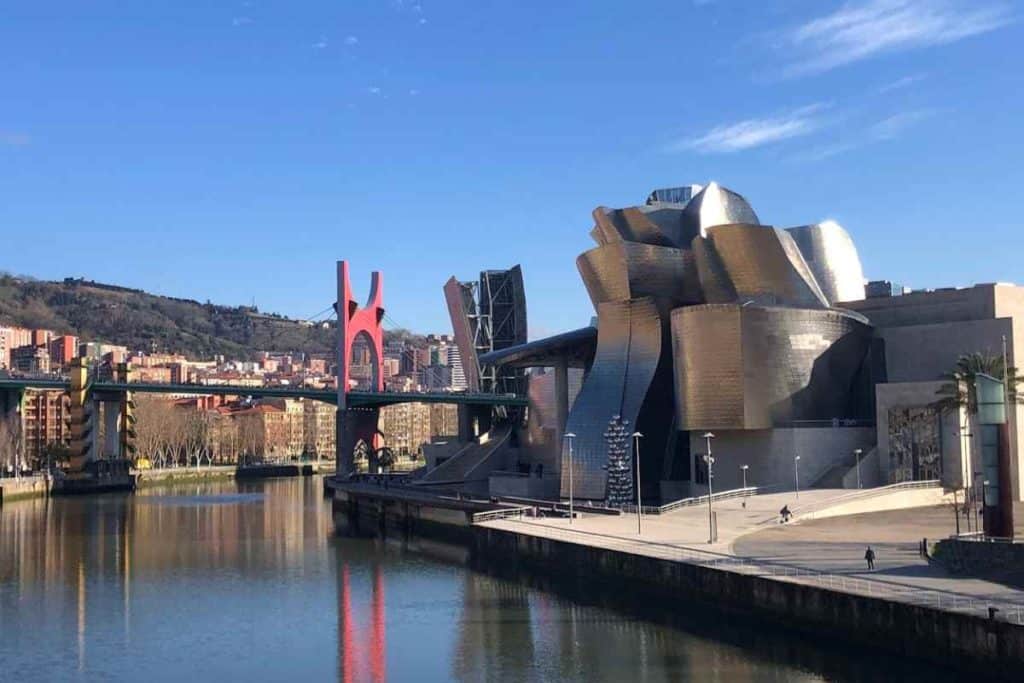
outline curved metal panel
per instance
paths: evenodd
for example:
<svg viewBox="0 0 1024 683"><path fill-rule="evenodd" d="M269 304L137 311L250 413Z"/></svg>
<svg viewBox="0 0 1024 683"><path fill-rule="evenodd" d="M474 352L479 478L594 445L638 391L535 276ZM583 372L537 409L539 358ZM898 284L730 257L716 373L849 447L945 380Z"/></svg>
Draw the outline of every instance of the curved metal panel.
<svg viewBox="0 0 1024 683"><path fill-rule="evenodd" d="M767 429L805 420L825 420L848 417L855 379L871 344L871 328L858 317L842 311L732 305L695 306L674 310L671 321L679 429L688 430L719 429Z"/></svg>
<svg viewBox="0 0 1024 683"><path fill-rule="evenodd" d="M811 308L826 308L828 303L791 236L784 231L769 227L746 224L717 225L708 231L708 242L717 255L739 301L753 301L762 304L800 306Z"/></svg>
<svg viewBox="0 0 1024 683"><path fill-rule="evenodd" d="M672 246L685 249L689 246L695 234L690 223L684 221L683 216L684 204L678 204L662 202L651 202L646 205L635 207L666 236Z"/></svg>
<svg viewBox="0 0 1024 683"><path fill-rule="evenodd" d="M619 209L610 209L606 207L597 207L592 214L596 225L597 241L601 244L610 244L625 241L667 247L676 246L673 236L663 231L659 225L650 219L642 209L647 207L630 207Z"/></svg>
<svg viewBox="0 0 1024 683"><path fill-rule="evenodd" d="M694 267L692 252L685 250L627 242L617 242L592 249L577 257L577 266L595 309L600 303L650 296L674 303L695 303L701 301L700 293L689 282L686 273Z"/></svg>
<svg viewBox="0 0 1024 683"><path fill-rule="evenodd" d="M662 347L662 324L657 305L652 297L626 301L601 303L598 307L598 344L593 364L574 403L564 432L574 433L572 467L574 495L580 498L599 500L605 498L608 455L604 434L612 417L618 414L627 424L627 428L633 428L656 371ZM567 444L562 444L561 473L561 496L568 497L570 464Z"/></svg>
<svg viewBox="0 0 1024 683"><path fill-rule="evenodd" d="M691 235L706 236L707 229L714 226L735 223L760 224L759 219L747 200L739 194L720 186L713 181L691 199L684 209L682 218L684 227Z"/></svg>
<svg viewBox="0 0 1024 683"><path fill-rule="evenodd" d="M495 351L480 356L480 362L487 365L527 368L532 367L553 367L563 362L570 368L584 368L589 366L592 360L597 341L597 331L595 327L588 326L542 339Z"/></svg>
<svg viewBox="0 0 1024 683"><path fill-rule="evenodd" d="M704 302L709 303L731 303L736 301L737 295L735 290L722 262L717 253L707 238L698 236L692 241L692 251L695 263L695 269L698 279L698 286L701 290Z"/></svg>
<svg viewBox="0 0 1024 683"><path fill-rule="evenodd" d="M863 270L856 247L847 231L834 221L826 221L821 223L790 228L786 230L793 238L828 301L834 306L839 302L862 300L865 295Z"/></svg>

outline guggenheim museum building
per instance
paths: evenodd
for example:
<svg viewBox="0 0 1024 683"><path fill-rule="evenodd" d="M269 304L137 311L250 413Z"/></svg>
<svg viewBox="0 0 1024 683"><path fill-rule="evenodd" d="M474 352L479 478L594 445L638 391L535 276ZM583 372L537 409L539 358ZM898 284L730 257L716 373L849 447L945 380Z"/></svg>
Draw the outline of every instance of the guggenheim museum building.
<svg viewBox="0 0 1024 683"><path fill-rule="evenodd" d="M471 331L463 308L452 307L454 328L467 330L460 345L463 365L501 376L527 376L530 405L514 433L492 457L474 456L473 467L462 467L463 478L484 484L492 495L556 496L608 502L612 475L620 469L625 433L630 459L639 448L639 478L645 501L666 501L705 493L711 466L715 491L750 486L850 486L859 462L862 485L869 486L913 479L940 479L949 486L965 486L971 477L968 415L943 413L935 407L942 374L950 370L960 353L995 352L1008 335L1012 365L1015 321L1024 322L1024 293L1019 287L996 284L913 292L880 281L867 285L855 242L843 227L832 221L782 228L765 223L743 196L715 183L653 190L644 204L622 208L597 207L593 212L592 248L578 255L575 264L594 308L590 325L547 338L488 346L470 343ZM1019 497L1019 457L1014 423L1014 492ZM517 313L525 322L525 302L518 267Z"/></svg>

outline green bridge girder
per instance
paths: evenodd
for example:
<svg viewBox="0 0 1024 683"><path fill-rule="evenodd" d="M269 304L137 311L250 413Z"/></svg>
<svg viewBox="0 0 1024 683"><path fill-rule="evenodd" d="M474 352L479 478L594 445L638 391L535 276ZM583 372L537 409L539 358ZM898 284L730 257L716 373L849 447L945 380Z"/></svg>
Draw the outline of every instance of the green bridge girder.
<svg viewBox="0 0 1024 683"><path fill-rule="evenodd" d="M303 398L337 405L337 393L332 390L326 390L277 386L271 387L255 387L235 385L168 384L136 382L126 383L96 381L90 384L90 392L130 392L196 395L223 395L274 398ZM349 391L348 396L349 407L376 407L404 403L440 403L470 405L515 406L525 406L529 403L525 397L510 395L460 392L441 393ZM0 378L0 391L22 391L26 389L47 390L68 390L71 382L60 379L11 378Z"/></svg>

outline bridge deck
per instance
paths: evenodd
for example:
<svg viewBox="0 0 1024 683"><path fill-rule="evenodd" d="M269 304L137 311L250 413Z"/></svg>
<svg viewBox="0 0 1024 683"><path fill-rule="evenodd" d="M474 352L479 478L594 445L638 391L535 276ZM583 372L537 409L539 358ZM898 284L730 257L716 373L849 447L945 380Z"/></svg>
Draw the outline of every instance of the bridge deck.
<svg viewBox="0 0 1024 683"><path fill-rule="evenodd" d="M161 393L185 396L208 395L220 395L287 398L303 398L337 404L337 393L332 390L315 389L281 386L259 387L225 384L212 385L204 384L171 384L138 382L126 383L98 381L90 385L90 391ZM513 395L460 392L384 392L350 391L347 396L349 405L353 407L375 407L410 402L508 406L527 406L526 398ZM9 390L21 391L26 389L47 390L69 390L70 382L64 379L0 378L0 391Z"/></svg>

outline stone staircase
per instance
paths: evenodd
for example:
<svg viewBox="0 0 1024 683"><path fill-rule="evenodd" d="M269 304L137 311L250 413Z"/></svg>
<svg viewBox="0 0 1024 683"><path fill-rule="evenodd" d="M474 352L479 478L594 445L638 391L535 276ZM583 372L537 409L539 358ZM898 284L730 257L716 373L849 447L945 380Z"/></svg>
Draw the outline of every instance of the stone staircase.
<svg viewBox="0 0 1024 683"><path fill-rule="evenodd" d="M430 485L457 484L479 479L485 480L491 470L496 468L486 466L488 460L493 457L500 457L500 453L511 438L512 428L507 426L492 430L484 443L475 442L468 444L454 455L418 479L415 485Z"/></svg>

